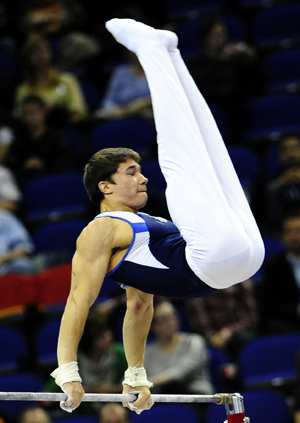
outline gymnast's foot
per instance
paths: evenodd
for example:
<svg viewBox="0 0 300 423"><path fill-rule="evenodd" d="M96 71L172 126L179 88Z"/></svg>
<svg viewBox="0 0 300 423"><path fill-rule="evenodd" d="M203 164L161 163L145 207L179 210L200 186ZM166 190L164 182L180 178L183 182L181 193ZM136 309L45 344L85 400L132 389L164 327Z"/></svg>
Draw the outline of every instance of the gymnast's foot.
<svg viewBox="0 0 300 423"><path fill-rule="evenodd" d="M164 30L157 30L144 24L131 19L121 19L115 18L105 23L106 27L112 34L118 42L122 44L134 53L138 54L139 50L142 45L153 43L157 45L165 46L168 52L177 48L178 40L177 35L172 32Z"/></svg>

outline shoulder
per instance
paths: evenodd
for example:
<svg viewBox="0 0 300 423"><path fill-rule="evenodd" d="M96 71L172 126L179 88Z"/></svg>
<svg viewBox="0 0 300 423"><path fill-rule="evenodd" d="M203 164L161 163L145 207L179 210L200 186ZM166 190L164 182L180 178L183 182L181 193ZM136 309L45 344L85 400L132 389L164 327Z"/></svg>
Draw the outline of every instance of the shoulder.
<svg viewBox="0 0 300 423"><path fill-rule="evenodd" d="M14 177L11 170L7 167L4 166L0 164L0 174L2 185L3 183L3 179L9 180L8 179L14 180Z"/></svg>
<svg viewBox="0 0 300 423"><path fill-rule="evenodd" d="M129 224L144 223L145 221L143 217L143 214L140 213L136 214L131 212L125 211L106 211L108 212L103 212L95 217L97 218L95 219L102 218L106 218L108 217L113 219L111 220L119 221L123 221L129 223Z"/></svg>
<svg viewBox="0 0 300 423"><path fill-rule="evenodd" d="M188 333L184 332L179 334L182 343L188 343L191 347L192 348L197 348L202 349L205 347L206 343L204 337L201 336L201 335L194 333Z"/></svg>
<svg viewBox="0 0 300 423"><path fill-rule="evenodd" d="M8 225L16 225L20 223L19 219L12 213L8 210L4 209L0 209L0 217L1 221Z"/></svg>
<svg viewBox="0 0 300 423"><path fill-rule="evenodd" d="M133 234L131 226L125 221L118 219L111 218L110 216L101 216L101 218L96 218L89 223L83 230L77 240L77 248L88 248L96 250L103 249L128 246L131 242Z"/></svg>
<svg viewBox="0 0 300 423"><path fill-rule="evenodd" d="M0 129L0 145L6 146L12 144L14 136L13 131L10 127L2 126Z"/></svg>
<svg viewBox="0 0 300 423"><path fill-rule="evenodd" d="M104 217L100 219L95 219L88 223L86 227L83 229L78 238L78 242L91 242L91 243L95 240L100 240L100 238L102 242L108 239L112 236L116 226L114 220L108 217Z"/></svg>
<svg viewBox="0 0 300 423"><path fill-rule="evenodd" d="M78 83L77 77L74 75L70 73L64 72L66 73L61 73L59 76L60 81L66 83L71 83L73 84Z"/></svg>
<svg viewBox="0 0 300 423"><path fill-rule="evenodd" d="M74 256L74 262L78 263L83 260L89 262L93 262L101 257L102 260L109 260L111 253L112 249L116 247L114 244L114 227L113 222L110 222L110 219L100 219L91 221L82 231L78 237L76 243L76 252Z"/></svg>
<svg viewBox="0 0 300 423"><path fill-rule="evenodd" d="M15 100L17 103L21 101L23 97L29 93L29 87L27 83L26 82L22 82L24 83L19 84L16 89L15 96Z"/></svg>

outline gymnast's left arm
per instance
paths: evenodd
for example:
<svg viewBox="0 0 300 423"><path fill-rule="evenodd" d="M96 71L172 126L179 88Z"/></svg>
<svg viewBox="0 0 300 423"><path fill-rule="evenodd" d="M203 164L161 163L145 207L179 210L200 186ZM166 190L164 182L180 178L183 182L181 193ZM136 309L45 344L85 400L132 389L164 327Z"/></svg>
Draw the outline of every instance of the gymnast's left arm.
<svg viewBox="0 0 300 423"><path fill-rule="evenodd" d="M136 401L132 403L124 403L123 405L139 413L152 407L153 402L149 388L153 385L147 379L147 375L143 365L147 338L152 320L153 316L153 295L145 293L134 288L126 288L127 298L127 308L123 325L123 341L128 367L125 373L125 378L123 382L123 393L135 393L139 396Z"/></svg>

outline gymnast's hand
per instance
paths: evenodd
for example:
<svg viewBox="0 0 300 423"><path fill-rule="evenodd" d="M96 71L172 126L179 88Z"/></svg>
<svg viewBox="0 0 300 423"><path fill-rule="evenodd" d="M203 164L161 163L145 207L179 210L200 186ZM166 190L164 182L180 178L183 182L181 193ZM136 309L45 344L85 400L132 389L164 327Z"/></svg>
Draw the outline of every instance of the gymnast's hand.
<svg viewBox="0 0 300 423"><path fill-rule="evenodd" d="M123 403L123 407L127 407L131 410L134 411L138 414L145 410L149 410L152 406L154 402L151 396L151 393L148 387L143 386L139 387L134 387L134 388L129 385L124 385L123 390L123 394L130 394L132 393L137 395L137 400L132 403Z"/></svg>
<svg viewBox="0 0 300 423"><path fill-rule="evenodd" d="M64 411L66 411L70 413L79 406L81 402L84 395L84 390L80 382L70 382L63 384L61 388L67 395L67 399L65 401L61 401L60 406Z"/></svg>

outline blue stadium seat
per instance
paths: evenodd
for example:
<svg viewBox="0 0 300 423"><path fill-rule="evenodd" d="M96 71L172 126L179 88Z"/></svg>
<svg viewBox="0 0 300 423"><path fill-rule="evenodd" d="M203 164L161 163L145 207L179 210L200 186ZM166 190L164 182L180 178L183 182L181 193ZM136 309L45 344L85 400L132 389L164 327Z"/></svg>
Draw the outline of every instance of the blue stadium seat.
<svg viewBox="0 0 300 423"><path fill-rule="evenodd" d="M225 353L221 350L217 348L210 346L209 345L208 350L210 357L209 365L211 378L212 378L212 382L216 392L225 392L225 387L222 372L223 366L229 363L229 360Z"/></svg>
<svg viewBox="0 0 300 423"><path fill-rule="evenodd" d="M196 19L193 19L185 21L180 25L176 31L178 38L178 46L183 57L185 59L196 56L201 54L201 49L199 41L199 32L202 21L201 17Z"/></svg>
<svg viewBox="0 0 300 423"><path fill-rule="evenodd" d="M4 376L0 376L0 392L41 392L43 388L43 384L41 380L36 376L30 373L20 373L16 374L8 375ZM0 401L0 415L6 417L16 419L25 409L34 404L34 402L30 401L15 401Z"/></svg>
<svg viewBox="0 0 300 423"><path fill-rule="evenodd" d="M250 11L255 10L255 11L272 7L284 4L291 3L291 4L295 2L294 0L238 0L238 7L244 11Z"/></svg>
<svg viewBox="0 0 300 423"><path fill-rule="evenodd" d="M263 73L265 81L264 89L268 93L283 93L281 92L295 93L300 91L300 75L299 71L300 67L300 48L296 48L292 49L282 50L268 56L263 63Z"/></svg>
<svg viewBox="0 0 300 423"><path fill-rule="evenodd" d="M238 15L228 14L223 14L222 13L221 18L225 23L227 27L228 37L229 40L238 40L245 41L246 39L246 29L245 25L243 21Z"/></svg>
<svg viewBox="0 0 300 423"><path fill-rule="evenodd" d="M220 105L212 104L210 102L209 107L215 120L219 130L225 142L228 140L232 131L232 122L224 108L219 106Z"/></svg>
<svg viewBox="0 0 300 423"><path fill-rule="evenodd" d="M276 238L268 236L263 236L263 240L265 248L265 260L267 260L273 256L278 254L284 251L286 249L285 248L281 241Z"/></svg>
<svg viewBox="0 0 300 423"><path fill-rule="evenodd" d="M157 404L149 410L138 415L136 413L132 413L130 417L131 423L165 423L171 421L174 423L181 423L185 422L192 423L199 423L197 415L190 409L187 406L179 404Z"/></svg>
<svg viewBox="0 0 300 423"><path fill-rule="evenodd" d="M267 388L274 387L285 386L295 382L296 378L296 357L297 353L300 349L300 333L284 333L284 334L265 336L255 340L249 343L240 354L239 365L241 382L245 389Z"/></svg>
<svg viewBox="0 0 300 423"><path fill-rule="evenodd" d="M101 100L100 93L97 87L92 83L88 81L84 80L79 80L80 86L81 88L86 101L89 108L89 112L92 112L96 110L99 106Z"/></svg>
<svg viewBox="0 0 300 423"><path fill-rule="evenodd" d="M279 153L278 144L276 143L275 145L271 145L266 151L264 167L265 171L265 177L269 180L277 176L281 168L278 158Z"/></svg>
<svg viewBox="0 0 300 423"><path fill-rule="evenodd" d="M255 181L255 179L258 175L260 171L260 164L257 155L253 151L246 147L240 146L233 146L228 148L228 152L235 168L237 174L240 180L242 186L246 188L251 188Z"/></svg>
<svg viewBox="0 0 300 423"><path fill-rule="evenodd" d="M36 253L49 253L65 255L67 258L71 259L76 250L76 241L81 232L88 223L88 221L83 219L71 219L55 222L51 222L40 226L32 235L33 241L36 248Z"/></svg>
<svg viewBox="0 0 300 423"><path fill-rule="evenodd" d="M83 177L81 172L66 172L42 176L35 179L27 183L23 190L23 201L21 207L21 214L23 219L28 223L34 222L53 221L60 220L64 218L83 216L87 211L89 200L83 184Z"/></svg>
<svg viewBox="0 0 300 423"><path fill-rule="evenodd" d="M91 135L90 144L92 155L103 148L120 147L124 147L131 148L138 152L142 157L152 153L152 149L156 147L156 133L154 127L146 120L139 118L127 118L102 123L95 128Z"/></svg>
<svg viewBox="0 0 300 423"><path fill-rule="evenodd" d="M279 94L277 95L263 96L251 101L249 104L245 135L247 141L276 140L281 136L300 132L300 97L294 94Z"/></svg>
<svg viewBox="0 0 300 423"><path fill-rule="evenodd" d="M222 0L202 0L201 2L198 0L164 0L165 15L166 21L171 20L189 16L197 14L204 14L214 12L220 12L222 7Z"/></svg>
<svg viewBox="0 0 300 423"><path fill-rule="evenodd" d="M10 327L0 327L0 346L1 344L0 353L0 373L13 372L17 371L19 367L20 360L26 357L27 353L27 349L25 340L21 333L17 330Z"/></svg>
<svg viewBox="0 0 300 423"><path fill-rule="evenodd" d="M95 417L88 415L81 414L80 416L70 416L66 418L54 419L53 423L99 423L99 419Z"/></svg>
<svg viewBox="0 0 300 423"><path fill-rule="evenodd" d="M300 42L300 28L299 24L300 16L300 4L290 4L286 5L275 6L261 11L255 16L252 27L253 44L257 47L263 49L286 48L290 48L296 45Z"/></svg>
<svg viewBox="0 0 300 423"><path fill-rule="evenodd" d="M149 179L149 181L147 185L149 190L153 189L159 191L164 194L166 187L166 183L158 162L156 159L152 159L154 160L146 160L142 162L142 171L143 175Z"/></svg>
<svg viewBox="0 0 300 423"><path fill-rule="evenodd" d="M2 73L5 73L17 76L19 70L16 58L14 54L6 50L7 49L0 48L0 68Z"/></svg>
<svg viewBox="0 0 300 423"><path fill-rule="evenodd" d="M51 365L56 363L57 359L57 347L58 337L61 320L61 318L57 318L47 322L42 325L38 331L36 339L37 361L39 366L46 366Z"/></svg>

